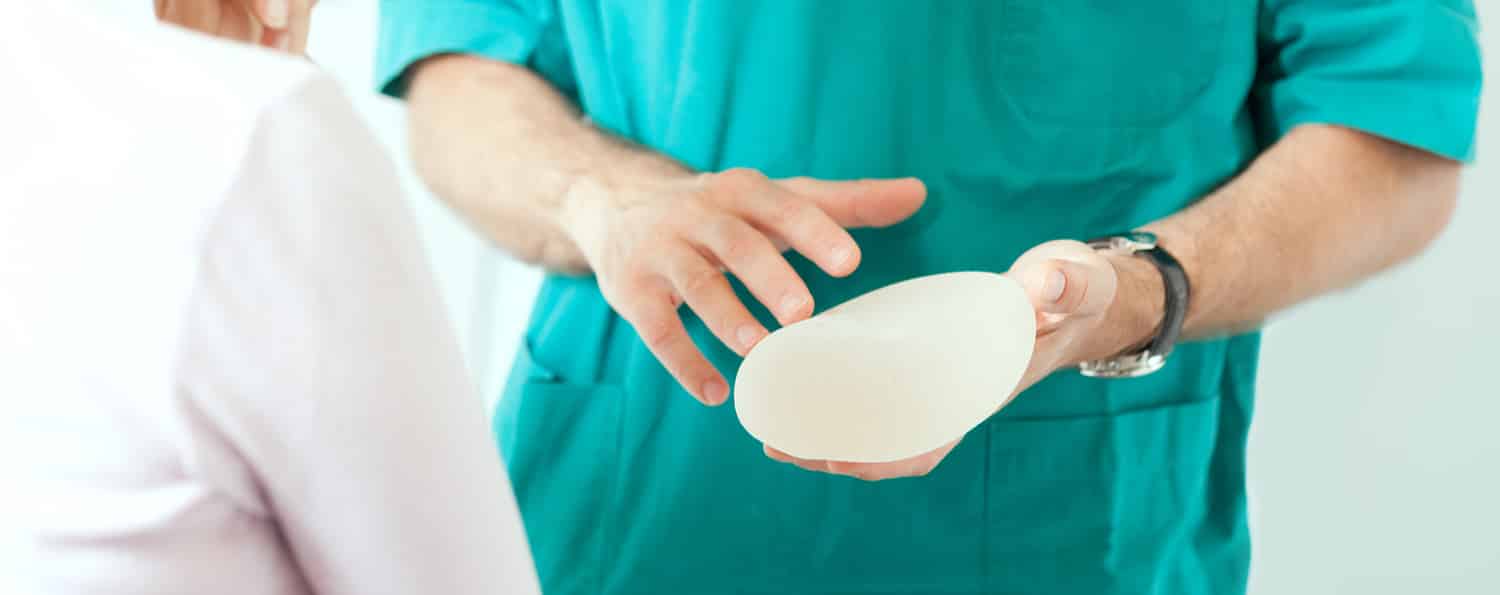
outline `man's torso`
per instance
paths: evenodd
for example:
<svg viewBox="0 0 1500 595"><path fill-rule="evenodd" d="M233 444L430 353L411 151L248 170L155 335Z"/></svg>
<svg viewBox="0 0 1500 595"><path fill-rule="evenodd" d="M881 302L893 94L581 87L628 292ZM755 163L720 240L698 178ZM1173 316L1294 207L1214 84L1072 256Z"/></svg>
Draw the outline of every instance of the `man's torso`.
<svg viewBox="0 0 1500 595"><path fill-rule="evenodd" d="M973 432L930 477L873 484L809 473L766 460L728 408L704 409L679 390L588 280L555 277L546 284L495 424L531 531L545 585L559 592L1233 592L1242 589L1248 554L1243 515L1243 455L1257 343L1255 336L1183 346L1166 369L1150 378L1110 383L1063 372L1041 383ZM791 254L822 310L871 289L914 276L960 270L1004 271L1021 250L1048 239L1088 237L1135 227L1181 209L1239 171L1259 148L1245 103L1255 75L1256 2L830 2L707 3L660 0L642 3L539 3L532 13L543 24L531 65L573 96L599 125L704 170L749 166L771 175L834 178L917 176L930 188L927 204L913 219L888 229L856 232L865 264L849 279L830 278ZM699 345L731 379L739 360L686 310L683 317Z"/></svg>

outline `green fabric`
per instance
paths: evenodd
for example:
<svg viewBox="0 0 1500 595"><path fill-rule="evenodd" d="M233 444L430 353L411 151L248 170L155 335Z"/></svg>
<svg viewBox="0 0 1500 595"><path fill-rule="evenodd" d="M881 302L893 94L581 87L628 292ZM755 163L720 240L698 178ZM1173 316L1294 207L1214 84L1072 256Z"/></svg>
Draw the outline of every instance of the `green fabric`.
<svg viewBox="0 0 1500 595"><path fill-rule="evenodd" d="M1296 125L1315 121L1347 125L1460 160L1471 156L1480 75L1471 3L1422 0L1356 1L1148 0L756 1L621 0L575 1L385 0L378 72L387 92L399 93L405 67L434 52L465 51L529 65L568 93L601 126L701 169L754 166L772 176L860 177L919 176L929 187L928 203L912 220L885 230L856 232L865 263L850 279L832 279L793 255L822 309L901 278L957 270L1004 271L1021 251L1046 239L1087 237L1137 226L1176 212L1241 171L1265 146ZM1060 372L975 429L930 477L874 483L810 473L770 461L737 423L731 408L703 408L680 391L588 279L553 276L542 287L523 351L494 418L547 593L580 593L1235 593L1244 591L1249 551L1245 514L1245 454L1259 339L1256 334L1181 346L1163 371L1143 379L1103 381ZM686 311L686 325L712 360L732 379L739 360Z"/></svg>

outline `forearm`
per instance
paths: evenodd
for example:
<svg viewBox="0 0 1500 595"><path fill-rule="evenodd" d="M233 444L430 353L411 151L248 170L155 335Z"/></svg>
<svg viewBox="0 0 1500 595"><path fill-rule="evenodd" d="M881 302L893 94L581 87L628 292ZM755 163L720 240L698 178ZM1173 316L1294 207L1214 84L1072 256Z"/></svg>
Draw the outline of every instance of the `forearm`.
<svg viewBox="0 0 1500 595"><path fill-rule="evenodd" d="M603 199L599 189L617 185L620 180L645 176L683 177L691 174L684 166L659 154L627 142L589 124L570 101L539 76L519 66L467 56L439 56L416 67L409 89L411 150L418 170L431 189L492 241L521 260L568 272L583 272L590 269L567 226L570 209L578 201Z"/></svg>
<svg viewBox="0 0 1500 595"><path fill-rule="evenodd" d="M1418 253L1445 227L1456 201L1460 165L1428 153L1348 129L1329 126L1303 126L1282 139L1236 179L1188 209L1147 226L1182 263L1193 286L1184 332L1185 339L1207 338L1253 329L1274 313L1315 296L1346 287ZM1113 347L1126 348L1149 337L1161 314L1161 285L1151 268L1132 264L1122 274L1122 300L1112 312L1120 321Z"/></svg>

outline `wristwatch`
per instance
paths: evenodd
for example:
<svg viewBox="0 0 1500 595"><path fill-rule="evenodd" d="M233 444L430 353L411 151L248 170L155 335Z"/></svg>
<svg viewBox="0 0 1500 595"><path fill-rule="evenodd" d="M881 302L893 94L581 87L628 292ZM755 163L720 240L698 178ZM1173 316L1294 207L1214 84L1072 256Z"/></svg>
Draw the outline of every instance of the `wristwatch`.
<svg viewBox="0 0 1500 595"><path fill-rule="evenodd" d="M1124 378L1144 376L1162 368L1179 337L1189 304L1190 288L1186 273L1178 261L1159 244L1157 236L1148 232L1135 231L1086 242L1098 251L1114 254L1141 256L1150 261L1160 273L1165 291L1164 316L1153 337L1142 350L1105 359L1083 362L1078 366L1084 376L1104 378Z"/></svg>

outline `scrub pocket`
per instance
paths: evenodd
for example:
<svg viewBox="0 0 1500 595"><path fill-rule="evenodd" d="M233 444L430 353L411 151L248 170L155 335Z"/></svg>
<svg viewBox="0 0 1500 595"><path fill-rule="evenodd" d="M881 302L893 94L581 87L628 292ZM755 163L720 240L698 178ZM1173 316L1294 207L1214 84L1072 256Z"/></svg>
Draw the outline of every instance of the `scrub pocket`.
<svg viewBox="0 0 1500 595"><path fill-rule="evenodd" d="M614 514L614 493L623 391L616 385L571 383L536 362L529 343L521 347L508 384L493 416L494 430L514 487L542 584L566 593L598 592L601 579L598 572L605 566L604 537Z"/></svg>
<svg viewBox="0 0 1500 595"><path fill-rule="evenodd" d="M1228 8L1235 0L1003 0L1002 21L998 26L999 91L1023 113L1041 124L1123 127L1147 126L1162 123L1180 112L1205 91L1219 65L1225 39Z"/></svg>
<svg viewBox="0 0 1500 595"><path fill-rule="evenodd" d="M998 417L984 425L989 458L986 519L989 592L1005 593L1062 592L1071 593L1154 593L1162 574L1181 570L1180 565L1193 563L1193 534L1203 525L1211 462L1217 438L1220 397L1104 415L1015 420Z"/></svg>

